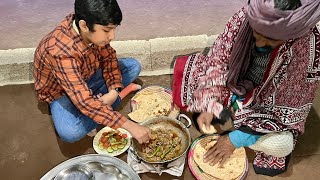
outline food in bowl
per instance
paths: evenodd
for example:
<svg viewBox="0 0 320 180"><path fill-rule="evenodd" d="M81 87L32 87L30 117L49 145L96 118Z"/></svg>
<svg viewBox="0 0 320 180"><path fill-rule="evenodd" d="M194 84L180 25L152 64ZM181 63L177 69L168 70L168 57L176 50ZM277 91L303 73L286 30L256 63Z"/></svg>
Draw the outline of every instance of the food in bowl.
<svg viewBox="0 0 320 180"><path fill-rule="evenodd" d="M181 139L173 130L169 129L154 129L156 130L151 130L151 138L148 143L146 143L142 144L142 151L143 155L148 161L152 162L167 161L173 159L182 153L181 144Z"/></svg>
<svg viewBox="0 0 320 180"><path fill-rule="evenodd" d="M113 130L106 132L102 133L101 137L100 138L98 147L102 150L106 150L107 152L111 153L115 151L123 149L127 144L128 142L127 137L129 136L125 133L122 133L118 130Z"/></svg>

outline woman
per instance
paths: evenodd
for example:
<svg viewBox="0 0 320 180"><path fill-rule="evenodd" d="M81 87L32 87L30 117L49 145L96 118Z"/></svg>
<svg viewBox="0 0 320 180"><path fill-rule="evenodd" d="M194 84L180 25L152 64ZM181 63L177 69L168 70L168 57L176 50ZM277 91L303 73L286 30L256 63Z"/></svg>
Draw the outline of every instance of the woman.
<svg viewBox="0 0 320 180"><path fill-rule="evenodd" d="M207 54L196 54L180 57L176 60L174 75L174 101L182 108L192 112L198 112L197 122L200 128L204 125L208 127L214 118L228 119L228 113L219 113L226 109L234 109L233 120L234 126L237 130L220 137L217 143L205 155L205 161L213 165L218 162L222 163L231 155L235 148L242 147L249 147L257 151L253 164L256 173L273 176L286 171L290 155L292 151L298 136L304 132L304 125L313 100L320 81L320 26L315 24L320 21L320 0L301 1L297 0L251 0L248 5L240 10L229 20L223 33L220 34Z"/></svg>

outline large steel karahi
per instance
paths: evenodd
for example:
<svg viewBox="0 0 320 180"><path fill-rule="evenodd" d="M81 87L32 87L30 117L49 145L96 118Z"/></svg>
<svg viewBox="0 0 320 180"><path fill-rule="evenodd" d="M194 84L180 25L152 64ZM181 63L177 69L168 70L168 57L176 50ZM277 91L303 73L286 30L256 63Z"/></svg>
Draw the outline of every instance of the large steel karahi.
<svg viewBox="0 0 320 180"><path fill-rule="evenodd" d="M158 161L165 160L169 160L173 159L176 155L181 153L181 139L173 130L169 129L161 129L159 128L151 131L151 139L146 143L142 144L142 148L143 156L147 158L150 161L156 162Z"/></svg>
<svg viewBox="0 0 320 180"><path fill-rule="evenodd" d="M191 137L188 129L191 125L191 121L185 114L180 114L177 119L179 120L165 116L160 116L149 119L139 124L148 127L153 131L161 134L164 130L170 136L166 137L157 137L164 140L167 138L165 142L153 140L149 140L152 142L161 142L157 144L145 145L140 144L135 140L132 141L133 153L137 155L140 159L148 163L157 164L168 163L173 161L177 159L186 154L191 143ZM188 125L184 125L181 121L182 117L188 121ZM148 149L146 153L146 146L151 149ZM163 158L167 155L170 155L166 158ZM155 156L158 157L151 158Z"/></svg>

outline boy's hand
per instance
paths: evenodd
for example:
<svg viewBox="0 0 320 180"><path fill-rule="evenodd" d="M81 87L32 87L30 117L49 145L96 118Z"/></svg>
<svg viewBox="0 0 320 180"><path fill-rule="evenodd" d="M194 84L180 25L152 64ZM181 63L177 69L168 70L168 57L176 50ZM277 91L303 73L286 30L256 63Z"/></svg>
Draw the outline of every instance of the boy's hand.
<svg viewBox="0 0 320 180"><path fill-rule="evenodd" d="M101 93L97 95L97 98L105 105L109 105L111 106L116 100L118 96L118 92L114 90L109 91L111 92L104 94L106 95L102 95Z"/></svg>
<svg viewBox="0 0 320 180"><path fill-rule="evenodd" d="M151 137L151 130L148 128L140 125L129 120L128 120L122 125L122 129L123 128L129 131L134 138L141 144L149 141Z"/></svg>

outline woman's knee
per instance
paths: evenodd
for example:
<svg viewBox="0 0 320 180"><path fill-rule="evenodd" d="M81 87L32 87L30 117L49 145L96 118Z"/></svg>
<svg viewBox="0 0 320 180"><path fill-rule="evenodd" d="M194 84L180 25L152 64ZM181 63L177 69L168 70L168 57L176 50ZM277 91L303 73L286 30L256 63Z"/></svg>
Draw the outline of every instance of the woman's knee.
<svg viewBox="0 0 320 180"><path fill-rule="evenodd" d="M282 132L280 133L274 133L265 135L259 138L259 139L254 145L250 146L251 149L264 152L266 154L271 155L277 157L284 157L290 154L293 150L294 145L293 144L293 136L291 132Z"/></svg>
<svg viewBox="0 0 320 180"><path fill-rule="evenodd" d="M285 157L290 154L293 150L293 141L291 142L286 142L286 141L283 143L277 143L270 149L269 150L269 154L276 157Z"/></svg>

